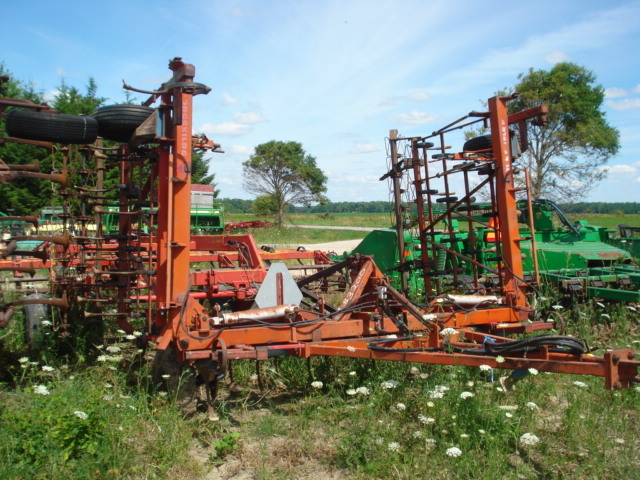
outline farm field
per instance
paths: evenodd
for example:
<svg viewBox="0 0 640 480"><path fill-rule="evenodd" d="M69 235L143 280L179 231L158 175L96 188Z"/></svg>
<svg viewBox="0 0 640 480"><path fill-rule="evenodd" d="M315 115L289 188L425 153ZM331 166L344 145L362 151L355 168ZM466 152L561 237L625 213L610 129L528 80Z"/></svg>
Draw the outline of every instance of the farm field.
<svg viewBox="0 0 640 480"><path fill-rule="evenodd" d="M391 228L394 223L391 213L387 214L353 213L332 213L328 214L297 214L286 216L286 223L292 225L317 225ZM567 216L571 221L584 220L588 221L590 225L600 226L612 229L617 229L618 224L624 224L632 226L640 226L640 215L622 215L592 214L588 215L568 214ZM255 216L250 214L226 214L227 221L243 221L255 219Z"/></svg>
<svg viewBox="0 0 640 480"><path fill-rule="evenodd" d="M24 345L21 320L17 319L3 332L0 347L0 428L0 478L7 479L264 479L469 479L604 479L637 478L640 467L640 385L619 391L605 391L603 378L532 372L507 392L499 381L508 371L462 367L322 358L306 360L284 357L263 361L258 372L253 361L234 361L233 378L227 377L218 397L216 415L210 415L198 400L198 388L191 383L188 372L177 373L185 393L161 391L150 379L153 351L140 352L121 330L104 332L111 343L59 344L52 329L46 330L36 350ZM630 348L640 352L640 306L592 302L558 310L565 317L567 334L587 339L596 356L611 348ZM346 234L362 236L362 232L292 228L255 229L256 243L319 243L345 239ZM380 215L334 215L322 219L305 215L292 218L298 224L350 225L386 227L391 220ZM549 312L556 303L552 292L545 292L541 305ZM606 221L636 225L638 219L611 217ZM603 217L592 217L589 223L602 224Z"/></svg>

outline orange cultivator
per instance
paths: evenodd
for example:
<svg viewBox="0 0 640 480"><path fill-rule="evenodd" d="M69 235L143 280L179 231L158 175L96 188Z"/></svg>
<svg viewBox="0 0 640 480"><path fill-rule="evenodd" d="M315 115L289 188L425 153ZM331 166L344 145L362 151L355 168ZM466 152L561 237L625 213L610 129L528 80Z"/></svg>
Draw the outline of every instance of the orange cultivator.
<svg viewBox="0 0 640 480"><path fill-rule="evenodd" d="M113 150L96 145L87 150L95 172L118 167L121 185L109 200L118 204L119 226L117 234L90 233L85 226L89 211L71 212L68 222L79 226L74 235L67 235L54 252L52 286L57 295L67 292L68 312L86 311L85 318L114 317L119 327L130 333L137 330L163 350L176 350L177 361L195 364L214 384L231 359L264 359L281 354L302 357L335 356L424 363L522 369L604 376L607 388L622 388L638 382L638 363L629 349L605 353L603 357L594 356L584 341L567 336L541 335L513 340L495 335L496 331L529 333L553 324L535 321L527 296L530 286L523 278L514 180L512 127L522 128L526 120L544 121L544 107L508 115L506 97L489 98L489 113L479 114L491 129L492 147L482 154L447 154L443 145L437 159L448 172L491 172L481 185L489 186L498 229L496 287L490 294L455 295L430 286L431 275L436 268L437 249L428 241L438 220L430 207L433 182L444 175L430 173L427 152L434 147L423 138L412 138L412 153L399 161L398 151L388 177L410 168L414 173L413 189L422 244L422 258L410 267L422 269L427 288L425 305L415 304L392 286L370 257L353 255L340 264L330 264L322 253L260 252L250 235L190 236L191 157L193 148L218 151L218 144L192 133L192 103L194 95L208 93L209 87L194 82L195 67L177 58L168 64L173 76L134 113L128 105L123 123L139 112L145 117L123 136L118 124L98 115L100 135L116 140L129 139ZM94 185L78 184L77 175L83 171L64 165L69 175L59 189L65 200L88 189L97 194L86 205L99 221L107 202L99 174ZM307 288L316 281L326 285L329 276L338 273L348 276L351 285L339 307L333 307ZM320 271L295 283L287 269L267 268L265 259L311 258ZM471 200L477 189L466 188L463 196L456 198L447 184L440 195L450 212ZM67 313L67 323L73 322L73 313ZM433 135L442 138L446 128Z"/></svg>

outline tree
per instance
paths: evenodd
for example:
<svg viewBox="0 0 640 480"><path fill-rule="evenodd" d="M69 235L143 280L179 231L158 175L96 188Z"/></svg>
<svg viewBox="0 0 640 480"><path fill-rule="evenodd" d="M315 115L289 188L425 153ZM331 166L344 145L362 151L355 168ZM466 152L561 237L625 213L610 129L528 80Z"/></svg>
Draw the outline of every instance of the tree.
<svg viewBox="0 0 640 480"><path fill-rule="evenodd" d="M50 202L51 194L50 182L44 180L26 178L15 181L8 185L0 185L0 211L14 215L26 215L34 213L41 207ZM8 164L28 164L36 162L45 167L50 163L50 155L46 150L31 145L12 143L5 143L0 150L0 159ZM11 72L5 68L4 64L0 64L0 96L28 100L40 104L44 102L42 92L35 91L32 85L24 83L14 78ZM4 119L0 119L0 136L7 136L4 126Z"/></svg>
<svg viewBox="0 0 640 480"><path fill-rule="evenodd" d="M604 91L602 86L595 84L596 78L592 72L573 63L564 62L557 64L549 71L531 69L525 74L519 74L519 83L514 87L520 96L509 104L509 111L512 112L544 104L549 106L548 124L540 127L528 124L529 149L523 154L524 166L529 168L531 179L531 194L533 198L543 198L566 201L585 196L592 187L606 176L606 170L602 168L619 150L619 131L608 124L601 108L604 100Z"/></svg>
<svg viewBox="0 0 640 480"><path fill-rule="evenodd" d="M206 151L194 149L192 153L192 158L191 173L192 183L208 185L213 185L215 174L208 174L209 167L207 161L204 157ZM217 198L219 191L215 189L214 194L214 198Z"/></svg>
<svg viewBox="0 0 640 480"><path fill-rule="evenodd" d="M268 197L271 202L277 225L281 225L288 205L308 205L312 203L327 201L325 197L327 178L321 170L317 167L315 158L307 154L300 143L291 141L285 142L273 140L255 147L255 152L247 161L243 162L243 186L245 190L260 197Z"/></svg>
<svg viewBox="0 0 640 480"><path fill-rule="evenodd" d="M62 113L76 115L91 115L97 107L104 103L106 99L101 97L96 97L97 89L97 85L94 79L90 77L87 84L85 93L83 94L75 87L68 86L62 78L61 84L58 88L58 92L54 95L54 108Z"/></svg>

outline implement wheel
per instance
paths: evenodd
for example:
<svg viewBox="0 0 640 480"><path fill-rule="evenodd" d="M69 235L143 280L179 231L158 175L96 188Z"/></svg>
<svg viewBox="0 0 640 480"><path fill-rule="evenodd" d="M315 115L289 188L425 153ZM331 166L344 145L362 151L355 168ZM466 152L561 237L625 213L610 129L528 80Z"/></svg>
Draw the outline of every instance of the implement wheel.
<svg viewBox="0 0 640 480"><path fill-rule="evenodd" d="M94 142L98 134L98 123L94 118L86 116L49 113L15 109L8 112L6 119L6 130L9 136L33 140L46 141L69 144L89 144Z"/></svg>
<svg viewBox="0 0 640 480"><path fill-rule="evenodd" d="M492 149L492 142L491 135L484 135L477 137L473 138L464 143L463 147L463 151L483 151Z"/></svg>
<svg viewBox="0 0 640 480"><path fill-rule="evenodd" d="M121 142L128 142L131 138L137 128L153 113L154 109L143 105L112 105L99 108L93 113L93 117L97 122L99 135L105 139Z"/></svg>

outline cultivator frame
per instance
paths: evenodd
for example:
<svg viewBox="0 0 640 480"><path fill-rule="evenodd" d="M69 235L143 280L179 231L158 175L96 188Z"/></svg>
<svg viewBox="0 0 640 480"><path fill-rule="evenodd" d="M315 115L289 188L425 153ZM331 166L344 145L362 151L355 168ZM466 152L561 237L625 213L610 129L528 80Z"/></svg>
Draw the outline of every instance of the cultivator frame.
<svg viewBox="0 0 640 480"><path fill-rule="evenodd" d="M290 284L282 273L274 274L273 303L256 309L253 303L268 273L262 259L278 253L260 252L250 235L193 236L189 234L191 167L192 148L218 150L218 144L192 133L192 96L209 92L208 87L194 82L195 67L177 58L168 63L173 77L150 96L145 105L160 104L127 142L112 150L95 145L88 149L95 158L95 172L117 165L120 171L118 234L102 235L99 219L104 212L104 190L99 181L92 189L60 177L61 195L73 198L80 192L91 192L91 206L99 224L94 235L86 229L42 240L58 244L49 263L53 271L52 290L64 312L56 327L112 317L126 333L142 332L137 341L143 347L148 339L157 343L157 348L175 350L178 361L196 365L213 387L231 359L263 359L283 354L301 357L332 356L475 366L485 364L495 368L524 369L604 376L607 388L625 388L639 381L633 352L622 350L595 357L585 343L571 337L542 336L515 342L487 331L528 332L548 326L548 322L535 322L525 294L527 284L522 275L517 219L510 125L523 125L528 118L544 119L544 106L509 116L506 109L507 97L489 98L489 113L473 114L491 126L493 146L492 151L469 154L447 154L443 134L460 126L457 122L425 138L392 138L392 152L399 141L409 141L412 154L401 161L397 152L387 175L397 179L408 168L414 173L412 186L422 247L422 258L406 267L423 269L425 284L430 285L438 247L428 240L442 218L451 218L454 208L472 203L471 196L480 188L469 185L469 172L486 169L489 177L481 184L489 185L499 227L497 284L494 292L466 296L447 294L436 284L426 306L418 306L394 288L369 256L352 256L339 265L332 265L318 252L298 252L297 258L312 258L323 270L297 283L306 290L311 281L322 281L338 271L346 272L351 285L341 305L335 309L307 290L307 307L283 303ZM427 153L433 146L425 143L431 136L441 139L437 160L443 172L430 173ZM464 197L455 198L448 182L453 173L464 174ZM435 218L431 199L438 194L448 206L446 212ZM217 262L216 267L191 268L194 262ZM436 179L443 179L445 189L440 193L432 191ZM147 224L148 234L136 225Z"/></svg>

